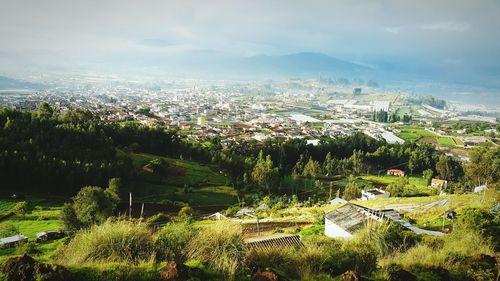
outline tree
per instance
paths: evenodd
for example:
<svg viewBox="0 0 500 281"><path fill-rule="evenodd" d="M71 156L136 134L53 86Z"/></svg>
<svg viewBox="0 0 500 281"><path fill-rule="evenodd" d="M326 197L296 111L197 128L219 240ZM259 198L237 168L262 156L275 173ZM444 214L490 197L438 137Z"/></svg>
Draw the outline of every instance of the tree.
<svg viewBox="0 0 500 281"><path fill-rule="evenodd" d="M61 211L61 219L63 226L64 229L68 231L75 231L81 228L81 223L77 217L76 213L71 203L65 203Z"/></svg>
<svg viewBox="0 0 500 281"><path fill-rule="evenodd" d="M267 189L268 193L271 193L271 185L276 181L278 174L278 169L273 167L273 163L271 159L270 155L267 155L265 159L264 159L262 150L260 152L257 161L252 171L252 180L258 185Z"/></svg>
<svg viewBox="0 0 500 281"><path fill-rule="evenodd" d="M450 157L443 155L442 154L439 158L438 162L436 164L436 170L439 175L442 179L451 180L459 180L463 175L463 170L461 164L457 161L453 159Z"/></svg>
<svg viewBox="0 0 500 281"><path fill-rule="evenodd" d="M432 178L434 173L432 169L428 169L423 172L423 177L426 181L426 185L429 186L430 186Z"/></svg>
<svg viewBox="0 0 500 281"><path fill-rule="evenodd" d="M321 173L321 167L318 161L316 161L311 158L309 158L309 159L303 170L303 171L302 175L305 177L309 177L314 178L320 175Z"/></svg>
<svg viewBox="0 0 500 281"><path fill-rule="evenodd" d="M498 146L494 147L490 146L484 146L474 149L470 156L470 161L466 164L465 169L465 174L467 179L475 185L497 182L500 181L500 147Z"/></svg>
<svg viewBox="0 0 500 281"><path fill-rule="evenodd" d="M54 114L54 109L46 102L42 102L39 104L39 108L40 116L42 117L49 118L53 116Z"/></svg>
<svg viewBox="0 0 500 281"><path fill-rule="evenodd" d="M351 182L346 185L343 196L344 199L350 201L348 200L353 200L361 197L361 191L359 187L353 182Z"/></svg>
<svg viewBox="0 0 500 281"><path fill-rule="evenodd" d="M436 170L441 179L449 179L451 176L451 172L452 174L451 168L449 164L448 157L444 155L441 155L439 158L438 162L436 164Z"/></svg>
<svg viewBox="0 0 500 281"><path fill-rule="evenodd" d="M106 195L109 199L112 204L112 210L116 209L120 201L120 196L121 180L118 178L113 178L109 180L108 187L105 191Z"/></svg>
<svg viewBox="0 0 500 281"><path fill-rule="evenodd" d="M95 186L86 186L88 187L83 187L73 199L73 208L75 212L77 218L80 222L82 226L87 227L92 225L96 223L100 223L102 222L112 215L116 206L112 198L108 194L111 192L105 192L102 188Z"/></svg>

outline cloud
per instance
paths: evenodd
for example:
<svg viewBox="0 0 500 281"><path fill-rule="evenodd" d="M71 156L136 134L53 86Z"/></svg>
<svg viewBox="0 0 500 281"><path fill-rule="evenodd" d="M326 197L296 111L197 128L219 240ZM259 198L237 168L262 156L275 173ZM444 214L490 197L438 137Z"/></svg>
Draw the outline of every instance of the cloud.
<svg viewBox="0 0 500 281"><path fill-rule="evenodd" d="M139 41L139 44L149 47L152 47L161 48L173 46L173 44L168 41L164 39L158 38L151 38L147 39L144 39Z"/></svg>
<svg viewBox="0 0 500 281"><path fill-rule="evenodd" d="M392 27L384 27L383 30L389 33L397 34L401 32L404 28L405 30L405 26L394 26Z"/></svg>
<svg viewBox="0 0 500 281"><path fill-rule="evenodd" d="M425 25L421 25L418 27L422 30L430 31L451 32L459 32L461 33L469 31L471 27L468 23L464 22L450 21L446 21L444 22L439 22Z"/></svg>

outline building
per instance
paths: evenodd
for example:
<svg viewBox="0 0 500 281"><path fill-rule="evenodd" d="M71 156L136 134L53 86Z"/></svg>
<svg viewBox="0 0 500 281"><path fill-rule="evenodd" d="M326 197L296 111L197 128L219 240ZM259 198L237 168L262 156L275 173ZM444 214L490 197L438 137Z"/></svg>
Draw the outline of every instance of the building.
<svg viewBox="0 0 500 281"><path fill-rule="evenodd" d="M205 126L206 124L206 118L205 116L201 116L197 118L197 125L200 126Z"/></svg>
<svg viewBox="0 0 500 281"><path fill-rule="evenodd" d="M365 224L368 218L363 212L363 209L353 204L349 203L325 214L325 236L332 237L350 238L354 232L362 228Z"/></svg>
<svg viewBox="0 0 500 281"><path fill-rule="evenodd" d="M347 202L349 202L344 199L337 197L331 200L330 201L330 205L339 205L347 203Z"/></svg>
<svg viewBox="0 0 500 281"><path fill-rule="evenodd" d="M474 191L472 192L477 193L487 190L487 185L485 184L483 185L481 185L474 187Z"/></svg>
<svg viewBox="0 0 500 281"><path fill-rule="evenodd" d="M445 180L433 178L431 181L431 187L435 187L446 188L447 186L447 182L448 184L447 180Z"/></svg>
<svg viewBox="0 0 500 281"><path fill-rule="evenodd" d="M45 232L40 232L36 234L37 239L35 239L39 242L43 241L47 241L59 239L64 237L65 235L66 234L62 231L43 231Z"/></svg>
<svg viewBox="0 0 500 281"><path fill-rule="evenodd" d="M436 231L426 230L413 226L408 222L402 219L397 212L393 209L375 210L365 207L350 203L346 204L325 214L325 230L324 234L329 237L336 238L350 238L358 230L362 229L370 220L377 221L389 220L399 224L408 230L410 230L417 234L424 234L438 236L443 236L444 233Z"/></svg>
<svg viewBox="0 0 500 281"><path fill-rule="evenodd" d="M362 195L361 199L364 200L376 199L381 198L388 198L390 197L390 193L386 191L379 189L375 188L367 191L361 191Z"/></svg>
<svg viewBox="0 0 500 281"><path fill-rule="evenodd" d="M25 236L20 234L17 235L8 237L0 239L0 247L7 247L16 245L21 242L26 241L29 239Z"/></svg>
<svg viewBox="0 0 500 281"><path fill-rule="evenodd" d="M391 175L404 177L405 176L405 172L401 170L397 169L390 169L388 170L387 171L387 175Z"/></svg>

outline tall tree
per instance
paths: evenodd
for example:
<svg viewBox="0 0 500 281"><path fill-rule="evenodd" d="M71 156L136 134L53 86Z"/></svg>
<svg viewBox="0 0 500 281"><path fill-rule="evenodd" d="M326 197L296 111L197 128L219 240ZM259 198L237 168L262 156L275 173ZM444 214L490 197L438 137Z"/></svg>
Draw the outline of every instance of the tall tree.
<svg viewBox="0 0 500 281"><path fill-rule="evenodd" d="M273 163L269 154L264 159L262 150L260 151L257 161L253 169L251 174L252 176L252 180L258 185L262 187L267 189L268 193L271 193L271 185L276 183L278 175L278 168L273 168Z"/></svg>

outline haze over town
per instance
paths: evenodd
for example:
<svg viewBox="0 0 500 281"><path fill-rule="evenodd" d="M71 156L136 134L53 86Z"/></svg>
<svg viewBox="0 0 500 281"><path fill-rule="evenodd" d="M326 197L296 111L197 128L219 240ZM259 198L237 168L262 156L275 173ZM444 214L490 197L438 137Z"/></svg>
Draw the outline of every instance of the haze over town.
<svg viewBox="0 0 500 281"><path fill-rule="evenodd" d="M155 281L204 280L283 281L315 280L336 281L498 280L500 255L500 20L499 0L404 0L176 1L144 0L67 1L0 0L0 280Z"/></svg>

